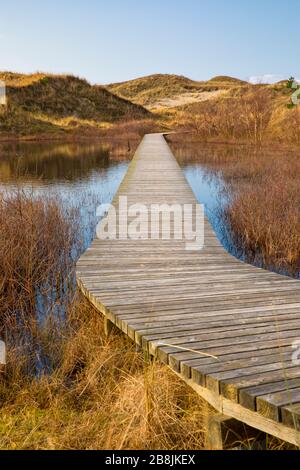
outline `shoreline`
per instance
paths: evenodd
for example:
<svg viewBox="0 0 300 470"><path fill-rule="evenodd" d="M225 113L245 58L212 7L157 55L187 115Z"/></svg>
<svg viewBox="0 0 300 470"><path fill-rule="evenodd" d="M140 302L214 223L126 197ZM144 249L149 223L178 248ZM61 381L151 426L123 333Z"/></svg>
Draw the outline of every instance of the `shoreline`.
<svg viewBox="0 0 300 470"><path fill-rule="evenodd" d="M24 143L46 143L67 142L69 143L93 141L114 140L125 141L132 140L139 140L139 136L135 136L131 135L127 136L120 134L120 136L114 136L102 135L96 134L98 135L88 135L90 136L76 135L69 136L63 135L57 135L53 136L45 135L19 136L10 136L0 137L0 145L7 143L11 144Z"/></svg>
<svg viewBox="0 0 300 470"><path fill-rule="evenodd" d="M111 140L124 141L137 141L141 139L141 135L137 132L125 134L122 132L113 132L100 134L99 133L84 135L75 133L71 135L59 134L50 135L46 134L26 135L22 136L18 135L10 135L0 136L0 144L35 143L79 142ZM261 149L266 148L277 150L295 151L299 149L299 146L295 144L275 142L264 142L257 144L243 140L239 141L208 139L198 139L196 135L191 135L191 140L187 140L186 136L191 133L185 131L181 132L172 131L167 137L167 141L172 144L191 145L203 144L214 145L225 145L257 148Z"/></svg>
<svg viewBox="0 0 300 470"><path fill-rule="evenodd" d="M195 134L191 135L191 139L189 141L186 136L190 132L176 132L176 131L171 134L168 134L172 137L167 136L167 140L170 144L185 145L206 145L225 145L235 147L250 147L260 149L269 148L267 149L281 150L292 151L299 150L299 145L295 144L280 142L274 142L266 141L259 143L254 143L250 141L240 140L241 141L235 140L237 141L222 139L218 140L214 139L199 139Z"/></svg>

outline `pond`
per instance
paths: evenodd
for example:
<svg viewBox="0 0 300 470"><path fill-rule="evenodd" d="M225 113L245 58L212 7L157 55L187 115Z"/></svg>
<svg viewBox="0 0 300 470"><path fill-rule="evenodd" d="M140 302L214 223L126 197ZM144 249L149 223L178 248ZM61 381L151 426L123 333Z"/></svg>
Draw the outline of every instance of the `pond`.
<svg viewBox="0 0 300 470"><path fill-rule="evenodd" d="M81 229L84 236L83 249L87 248L93 238L96 224L96 207L102 203L109 203L116 192L126 172L132 153L127 146L120 144L96 143L38 143L20 143L0 145L0 190L7 192L12 192L18 189L29 191L36 195L56 196L68 208L73 207L79 209Z"/></svg>
<svg viewBox="0 0 300 470"><path fill-rule="evenodd" d="M261 147L233 144L176 142L170 145L186 176L199 202L204 203L207 216L219 239L227 251L236 257L250 264L294 278L300 278L300 246L299 242L300 224L300 155L298 149L275 147Z"/></svg>
<svg viewBox="0 0 300 470"><path fill-rule="evenodd" d="M97 222L96 209L99 204L111 202L126 172L137 144L112 142L56 143L21 143L0 145L0 191L14 191L16 187L38 194L57 195L66 207L74 207L78 209L83 237L83 250L87 248L94 237ZM234 187L227 186L230 181L253 185L253 177L257 181L263 173L268 173L273 166L275 153L277 162L287 162L287 156L278 151L231 145L209 144L173 144L171 147L198 201L204 205L206 214L217 236L224 246L231 254L263 268L262 259L259 254L251 259L245 251L236 245L226 225L222 211L234 192ZM287 274L284 270L269 264L268 269ZM291 159L290 166L295 165Z"/></svg>
<svg viewBox="0 0 300 470"><path fill-rule="evenodd" d="M59 196L66 206L80 208L81 223L84 234L84 249L89 245L94 236L97 221L96 214L96 207L101 203L110 203L126 172L134 150L128 148L128 144L90 143L19 143L17 144L0 144L0 190L8 192L20 188L39 195L43 194ZM222 178L210 175L199 163L192 161L189 153L177 156L197 198L205 207L206 213L218 236L222 239L222 230L217 210L222 202L221 192L222 186Z"/></svg>
<svg viewBox="0 0 300 470"><path fill-rule="evenodd" d="M0 191L13 193L17 190L27 191L34 195L41 195L58 197L64 209L74 208L81 233L79 247L72 258L72 263L90 244L95 235L95 231L98 220L96 216L96 209L99 204L111 202L126 172L137 144L109 142L69 143L59 143L24 143L0 145ZM235 256L263 267L260 257L250 260L242 249L237 248L224 221L224 209L235 191L228 190L228 181L244 180L244 184L248 184L249 165L253 165L253 172L256 179L256 167L253 163L257 157L261 161L267 161L267 157L251 150L243 167L239 168L238 162L246 155L247 149L230 146L200 144L194 145L172 145L172 149L198 201L204 205L207 217L220 240L228 251ZM60 284L50 285L36 291L34 310L35 316L41 324L53 313L55 318L63 320L76 292L75 274L72 266ZM35 365L37 373L51 368L46 353L38 341L37 347L39 359ZM240 176L236 177L237 168Z"/></svg>

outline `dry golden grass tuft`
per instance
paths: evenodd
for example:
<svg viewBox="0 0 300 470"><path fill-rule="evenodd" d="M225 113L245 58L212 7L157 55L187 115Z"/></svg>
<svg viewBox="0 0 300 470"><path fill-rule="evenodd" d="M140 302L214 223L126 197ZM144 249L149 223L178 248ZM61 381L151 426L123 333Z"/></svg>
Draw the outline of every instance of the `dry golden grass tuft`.
<svg viewBox="0 0 300 470"><path fill-rule="evenodd" d="M75 214L63 210L58 199L41 200L38 196L20 191L0 198L0 335L6 340L8 348L8 362L5 374L0 376L0 449L83 449L200 448L204 446L203 415L206 408L201 400L163 366L148 362L142 355L135 352L135 346L125 337L114 333L105 339L102 318L86 300L74 297L73 250L80 250Z"/></svg>
<svg viewBox="0 0 300 470"><path fill-rule="evenodd" d="M8 347L8 361L5 373L0 375L0 449L192 449L204 449L206 445L206 424L208 416L215 412L203 400L165 366L148 360L142 353L136 353L134 344L125 336L113 331L109 337L105 337L102 317L86 300L77 295L73 297L74 290L73 277L74 259L70 254L78 248L77 228L73 215L64 211L57 200L42 201L37 197L17 191L16 195L0 199L0 313L1 325L0 334L5 337ZM284 444L270 441L270 448L278 448ZM39 309L42 299L45 303L43 310Z"/></svg>
<svg viewBox="0 0 300 470"><path fill-rule="evenodd" d="M209 174L215 174L222 177L225 185L224 189L228 202L221 211L221 217L236 248L244 253L250 262L254 262L269 268L287 272L293 276L299 275L300 251L300 198L299 194L300 176L300 163L299 152L295 150L288 150L274 147L268 148L263 147L214 144L182 144L172 143L172 148L182 162L191 163L200 162ZM189 160L185 160L185 155L194 156ZM177 136L169 136L170 140Z"/></svg>
<svg viewBox="0 0 300 470"><path fill-rule="evenodd" d="M109 338L105 338L102 317L85 301L81 300L74 304L69 311L67 320L54 339L51 329L45 327L42 335L55 343L54 352L57 362L51 373L38 376L30 376L25 366L28 361L27 353L24 357L19 350L10 350L6 379L0 381L1 413L0 438L0 448L5 449L188 449L204 448L205 443L205 416L209 410L202 400L164 366L147 362L141 354L136 353L133 345L126 337L113 333Z"/></svg>

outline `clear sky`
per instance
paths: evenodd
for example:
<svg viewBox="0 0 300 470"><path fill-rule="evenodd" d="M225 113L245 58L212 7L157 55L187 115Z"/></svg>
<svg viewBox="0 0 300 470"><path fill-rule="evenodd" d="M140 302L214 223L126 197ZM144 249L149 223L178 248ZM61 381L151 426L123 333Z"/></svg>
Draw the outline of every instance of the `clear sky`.
<svg viewBox="0 0 300 470"><path fill-rule="evenodd" d="M41 71L59 73L72 73L86 78L93 83L106 83L126 80L154 73L172 73L185 75L198 80L211 78L216 75L229 75L245 79L270 74L269 80L291 76L300 77L299 46L300 0L62 0L0 0L0 70L27 72Z"/></svg>

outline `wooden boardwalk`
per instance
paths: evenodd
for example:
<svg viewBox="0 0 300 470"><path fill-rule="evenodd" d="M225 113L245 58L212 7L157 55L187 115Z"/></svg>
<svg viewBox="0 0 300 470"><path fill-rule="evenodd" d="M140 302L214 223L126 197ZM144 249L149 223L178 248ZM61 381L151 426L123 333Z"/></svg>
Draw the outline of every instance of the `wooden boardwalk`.
<svg viewBox="0 0 300 470"><path fill-rule="evenodd" d="M77 281L83 292L106 317L144 349L167 364L203 397L219 411L263 431L300 446L300 365L291 357L297 358L295 341L300 340L300 294L298 281L245 264L227 253L217 239L209 223L205 219L205 247L199 251L186 251L185 240L104 240L96 239L80 259L77 266ZM159 134L145 136L138 148L113 203L117 208L119 196L128 196L128 204L177 203L181 204L196 203L195 197L163 136Z"/></svg>

